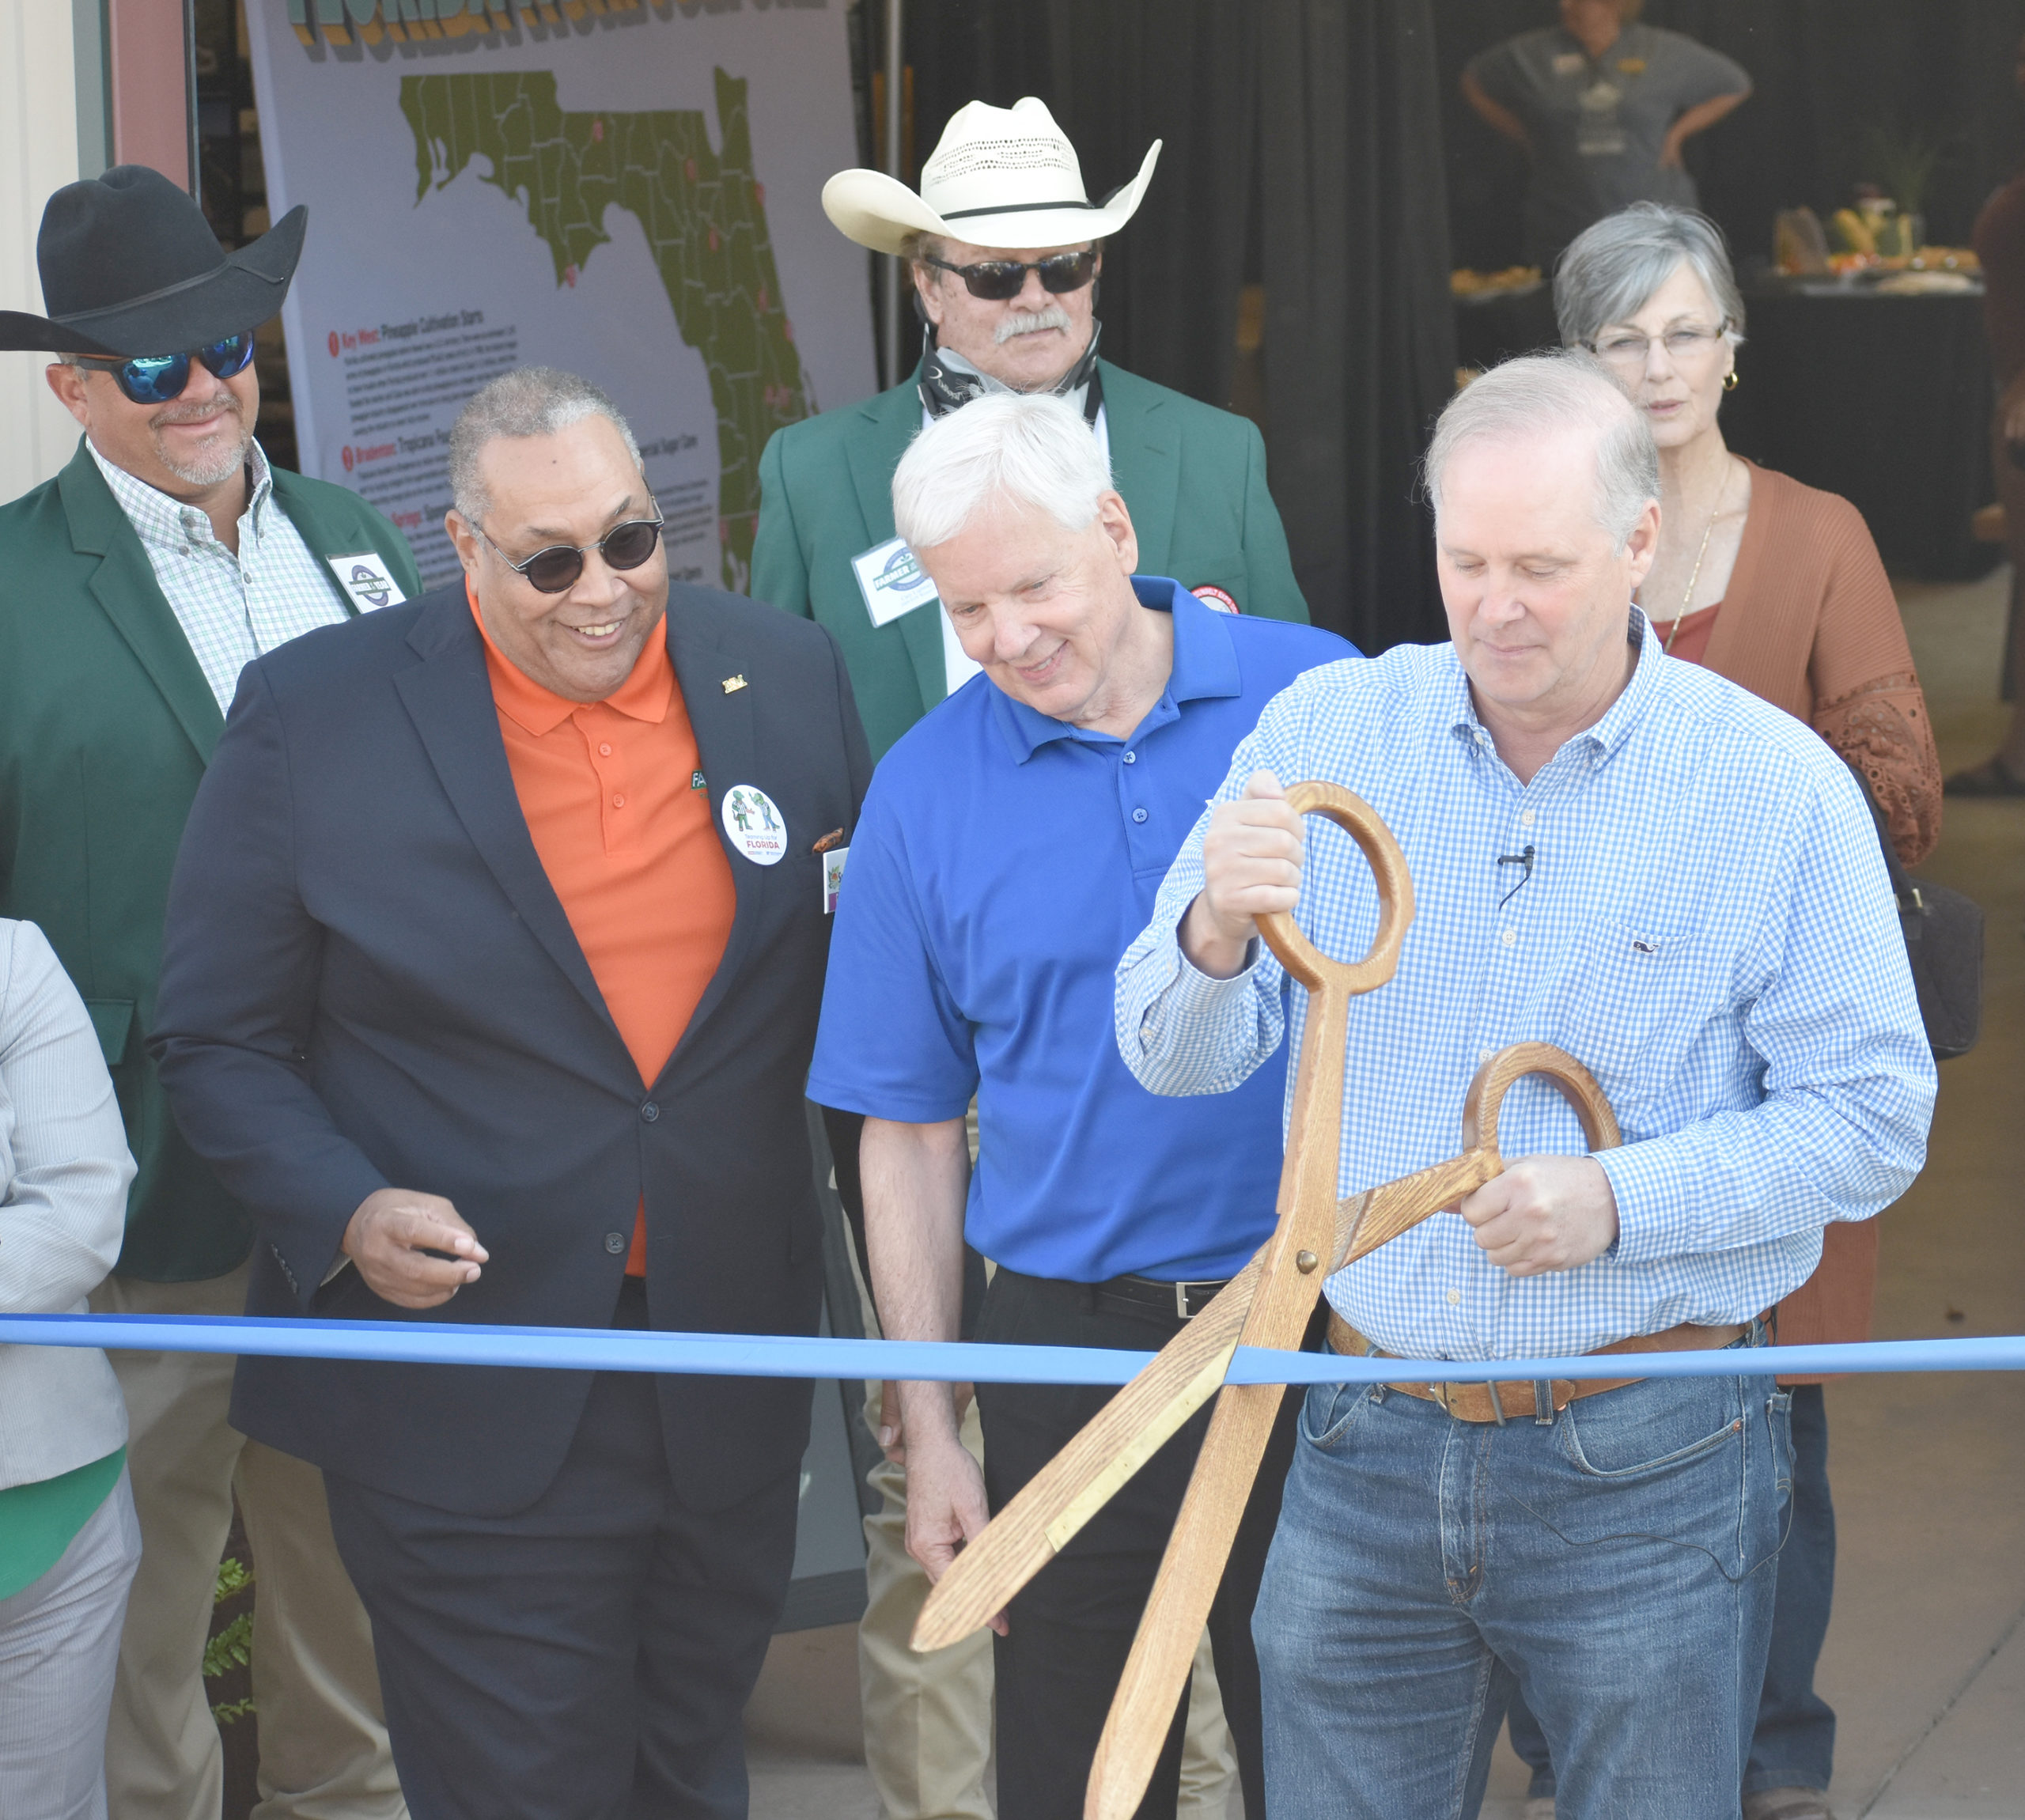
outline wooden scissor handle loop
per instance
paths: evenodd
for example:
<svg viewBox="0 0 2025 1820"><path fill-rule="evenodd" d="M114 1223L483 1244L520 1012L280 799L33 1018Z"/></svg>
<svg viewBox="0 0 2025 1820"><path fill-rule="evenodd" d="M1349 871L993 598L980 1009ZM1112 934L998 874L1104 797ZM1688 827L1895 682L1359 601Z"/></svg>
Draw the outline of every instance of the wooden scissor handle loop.
<svg viewBox="0 0 2025 1820"><path fill-rule="evenodd" d="M1477 1071L1467 1095L1463 1119L1463 1141L1465 1150L1482 1149L1493 1164L1503 1167L1498 1148L1498 1118L1505 1094L1513 1082L1529 1074L1542 1076L1566 1099L1580 1121L1592 1152L1618 1146L1622 1141L1614 1111L1590 1070L1568 1052L1548 1044L1529 1041L1510 1046L1493 1054Z"/></svg>
<svg viewBox="0 0 2025 1820"><path fill-rule="evenodd" d="M1375 811L1353 792L1334 784L1308 781L1292 785L1285 798L1298 814L1321 814L1338 825L1356 841L1373 872L1379 902L1379 924L1366 958L1353 964L1325 956L1299 928L1291 914L1271 912L1256 918L1260 933L1289 974L1313 993L1328 984L1349 995L1368 992L1388 982L1396 970L1406 933L1415 914L1412 880L1403 853L1389 828Z"/></svg>

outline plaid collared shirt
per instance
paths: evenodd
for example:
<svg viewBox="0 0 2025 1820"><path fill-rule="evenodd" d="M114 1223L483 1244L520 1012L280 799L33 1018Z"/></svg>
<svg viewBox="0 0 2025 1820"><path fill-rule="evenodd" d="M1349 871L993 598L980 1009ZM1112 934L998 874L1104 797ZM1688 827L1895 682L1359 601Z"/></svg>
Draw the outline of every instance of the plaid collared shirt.
<svg viewBox="0 0 2025 1820"><path fill-rule="evenodd" d="M1936 1082L1875 827L1854 780L1812 730L1710 672L1665 656L1634 610L1638 664L1610 711L1522 786L1479 722L1452 646L1410 647L1311 672L1270 702L1213 802L1235 799L1253 770L1341 783L1366 798L1397 834L1412 870L1418 909L1393 982L1353 1001L1347 1042L1340 1192L1360 1191L1459 1153L1461 1108L1473 1071L1496 1049L1527 1039L1559 1044L1590 1066L1614 1107L1626 1142L1600 1157L1618 1204L1619 1238L1605 1255L1576 1269L1516 1280L1489 1262L1459 1217L1440 1213L1330 1281L1329 1298L1346 1319L1388 1352L1463 1360L1572 1354L1683 1322L1729 1324L1762 1312L1812 1273L1826 1223L1871 1217L1902 1192L1922 1164ZM1128 1066L1158 1093L1228 1092L1285 1039L1297 1053L1307 1005L1262 944L1247 972L1213 982L1180 955L1174 929L1202 886L1203 817L1163 884L1153 919L1118 967L1116 1035ZM1312 816L1298 922L1326 953L1357 959L1376 927L1376 886L1349 838ZM1520 1080L1505 1102L1500 1150L1508 1159L1585 1148L1574 1116L1544 1083ZM1497 863L1531 849L1531 867Z"/></svg>
<svg viewBox="0 0 2025 1820"><path fill-rule="evenodd" d="M249 496L238 527L240 547L237 555L218 539L205 513L174 499L104 459L87 438L87 447L142 543L161 590L191 645L221 711L229 709L241 670L252 658L313 629L347 617L331 577L273 498L271 470L257 441L248 445Z"/></svg>

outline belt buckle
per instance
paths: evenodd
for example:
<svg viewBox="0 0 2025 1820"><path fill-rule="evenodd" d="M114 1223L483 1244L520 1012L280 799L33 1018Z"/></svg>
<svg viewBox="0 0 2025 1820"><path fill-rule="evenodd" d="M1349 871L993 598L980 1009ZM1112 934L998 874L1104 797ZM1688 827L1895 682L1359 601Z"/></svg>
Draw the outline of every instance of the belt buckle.
<svg viewBox="0 0 2025 1820"><path fill-rule="evenodd" d="M1194 1288L1209 1287L1213 1280L1194 1280L1185 1281L1176 1281L1174 1285L1176 1318L1184 1322L1191 1319L1196 1311L1190 1305L1190 1293Z"/></svg>

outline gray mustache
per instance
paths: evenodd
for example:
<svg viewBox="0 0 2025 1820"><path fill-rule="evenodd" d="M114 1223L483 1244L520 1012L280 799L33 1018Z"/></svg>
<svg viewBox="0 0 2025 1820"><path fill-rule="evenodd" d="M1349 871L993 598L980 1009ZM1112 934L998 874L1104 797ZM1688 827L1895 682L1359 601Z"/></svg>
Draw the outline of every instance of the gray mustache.
<svg viewBox="0 0 2025 1820"><path fill-rule="evenodd" d="M1019 335L1053 330L1068 331L1073 325L1065 311L1058 305L1052 305L1038 312L1011 314L1002 319L994 330L994 342L999 346Z"/></svg>
<svg viewBox="0 0 2025 1820"><path fill-rule="evenodd" d="M243 418L243 412L237 396L227 393L223 397L210 399L197 403L186 403L180 399L167 407L150 421L154 426L199 421L215 414L221 404L225 406L235 418Z"/></svg>

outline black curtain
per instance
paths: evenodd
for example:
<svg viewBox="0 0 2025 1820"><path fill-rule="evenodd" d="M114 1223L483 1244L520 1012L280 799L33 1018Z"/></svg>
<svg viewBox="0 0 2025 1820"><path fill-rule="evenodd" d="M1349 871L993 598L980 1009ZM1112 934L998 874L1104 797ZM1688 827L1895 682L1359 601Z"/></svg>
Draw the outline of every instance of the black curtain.
<svg viewBox="0 0 2025 1820"><path fill-rule="evenodd" d="M951 112L971 98L1005 107L1025 93L1041 96L1076 146L1093 197L1129 180L1152 138L1164 146L1141 211L1107 249L1100 308L1106 354L1135 373L1221 407L1230 403L1240 288L1248 280L1266 286L1263 418L1271 483L1313 617L1375 653L1396 641L1444 637L1414 476L1429 422L1452 387L1454 352L1433 0L937 0L909 8L907 53L914 70L915 159L925 159Z"/></svg>
<svg viewBox="0 0 2025 1820"><path fill-rule="evenodd" d="M1753 97L1728 119L1690 142L1686 154L1705 209L1724 226L1739 262L1770 253L1773 218L1780 209L1807 205L1822 215L1849 202L1857 181L1883 181L1874 144L1877 128L1924 138L1943 151L1925 206L1930 240L1963 244L1981 200L2016 169L2025 148L2025 116L2012 84L2015 50L2025 28L2025 0L1647 0L1645 22L1684 32L1736 59L1754 78ZM1472 55L1517 32L1556 22L1554 0L1440 0L1438 68L1446 118L1448 191L1456 263L1490 270L1518 261L1524 156L1480 123L1456 94L1460 70Z"/></svg>
<svg viewBox="0 0 2025 1820"><path fill-rule="evenodd" d="M930 153L949 115L971 99L1005 108L1025 94L1041 97L1077 148L1088 192L1096 199L1130 180L1153 140L1164 142L1156 173L1137 214L1106 251L1100 308L1105 355L1138 374L1221 406L1228 403L1252 173L1257 33L1249 6L1216 0L933 0L910 7L907 54L915 69L915 168Z"/></svg>
<svg viewBox="0 0 2025 1820"><path fill-rule="evenodd" d="M1432 0L1262 0L1260 131L1268 435L1272 483L1312 616L1373 654L1395 643L1445 639L1427 516L1416 498L1415 469L1433 418L1453 391L1455 360Z"/></svg>

